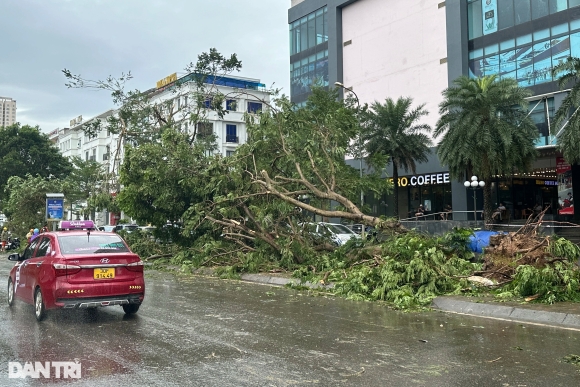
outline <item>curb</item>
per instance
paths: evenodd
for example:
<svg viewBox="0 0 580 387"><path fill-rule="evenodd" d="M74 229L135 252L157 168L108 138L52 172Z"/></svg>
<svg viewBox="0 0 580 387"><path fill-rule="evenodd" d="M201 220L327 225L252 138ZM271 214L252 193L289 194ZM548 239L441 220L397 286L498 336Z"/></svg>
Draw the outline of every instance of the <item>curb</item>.
<svg viewBox="0 0 580 387"><path fill-rule="evenodd" d="M548 311L540 308L552 308L549 306L536 304L525 307L495 303L472 302L452 296L441 296L434 299L431 306L435 310L478 317L489 318L522 323L526 323L578 330L580 330L580 304L576 309L578 310L573 312L567 311ZM301 283L298 279L260 274L243 274L240 279L243 281L273 286L285 286L289 284L296 286L302 286L310 288L323 290L332 288L334 284L324 285L309 282Z"/></svg>
<svg viewBox="0 0 580 387"><path fill-rule="evenodd" d="M575 329L580 330L580 312L565 312L547 311L539 308L547 306L539 306L535 309L533 304L528 307L521 307L509 305L503 305L491 303L481 303L465 301L452 297L436 297L432 302L432 308L442 311L473 316L500 319L516 322L529 323Z"/></svg>
<svg viewBox="0 0 580 387"><path fill-rule="evenodd" d="M306 282L301 282L297 279L293 278L288 278L276 276L271 276L260 274L242 274L240 278L243 281L262 284L274 286L284 286L288 285L297 286L302 286L307 287L313 289L332 289L334 284L324 285L318 283Z"/></svg>

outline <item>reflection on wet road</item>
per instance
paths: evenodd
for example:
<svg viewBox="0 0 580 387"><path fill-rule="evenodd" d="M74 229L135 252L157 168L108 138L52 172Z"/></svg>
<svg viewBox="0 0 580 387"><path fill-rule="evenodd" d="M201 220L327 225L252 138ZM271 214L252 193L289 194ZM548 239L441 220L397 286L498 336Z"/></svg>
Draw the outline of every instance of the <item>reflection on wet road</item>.
<svg viewBox="0 0 580 387"><path fill-rule="evenodd" d="M79 361L82 366L82 378L72 381L74 386L337 386L580 386L580 373L576 367L563 361L564 355L580 354L580 332L446 314L438 312L412 313L394 312L377 303L354 302L325 296L312 297L305 293L287 289L197 277L176 278L171 275L154 272L146 273L147 292L145 302L135 317L126 317L120 307L103 308L96 311L52 312L42 324L35 321L32 306L18 302L11 310L6 303L6 280L11 263L0 255L0 301L0 386L26 386L70 384L71 379L8 379L8 362L45 361Z"/></svg>

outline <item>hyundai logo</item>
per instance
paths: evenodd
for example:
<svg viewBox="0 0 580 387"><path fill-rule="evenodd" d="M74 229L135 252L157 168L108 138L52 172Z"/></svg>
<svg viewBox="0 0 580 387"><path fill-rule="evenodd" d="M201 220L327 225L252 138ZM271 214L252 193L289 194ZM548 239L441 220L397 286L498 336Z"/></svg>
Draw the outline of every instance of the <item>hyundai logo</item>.
<svg viewBox="0 0 580 387"><path fill-rule="evenodd" d="M100 260L100 262L105 264L110 262L111 261L107 258L104 258Z"/></svg>

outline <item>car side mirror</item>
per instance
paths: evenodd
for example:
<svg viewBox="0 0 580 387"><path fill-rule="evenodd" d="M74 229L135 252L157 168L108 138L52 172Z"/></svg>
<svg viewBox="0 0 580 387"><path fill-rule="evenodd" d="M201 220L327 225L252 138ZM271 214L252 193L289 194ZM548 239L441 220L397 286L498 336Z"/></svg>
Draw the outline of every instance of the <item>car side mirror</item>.
<svg viewBox="0 0 580 387"><path fill-rule="evenodd" d="M8 260L11 261L20 261L21 259L20 255L18 254L20 253L13 253L15 254L11 254L8 256Z"/></svg>

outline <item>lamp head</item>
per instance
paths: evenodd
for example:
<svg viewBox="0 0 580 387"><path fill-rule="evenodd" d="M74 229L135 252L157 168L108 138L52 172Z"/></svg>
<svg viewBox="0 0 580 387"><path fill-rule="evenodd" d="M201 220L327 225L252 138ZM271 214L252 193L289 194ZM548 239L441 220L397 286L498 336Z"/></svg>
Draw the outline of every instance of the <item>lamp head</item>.
<svg viewBox="0 0 580 387"><path fill-rule="evenodd" d="M471 181L477 181L477 176L472 176L471 179Z"/></svg>
<svg viewBox="0 0 580 387"><path fill-rule="evenodd" d="M464 184L464 185L466 188L470 187L471 183L469 181L465 181Z"/></svg>
<svg viewBox="0 0 580 387"><path fill-rule="evenodd" d="M340 87L344 87L343 83L337 81L337 82L334 83L335 86Z"/></svg>
<svg viewBox="0 0 580 387"><path fill-rule="evenodd" d="M479 186L483 188L485 186L485 182L483 181L479 181Z"/></svg>
<svg viewBox="0 0 580 387"><path fill-rule="evenodd" d="M471 187L475 188L476 187L478 186L478 182L475 180L470 183Z"/></svg>

